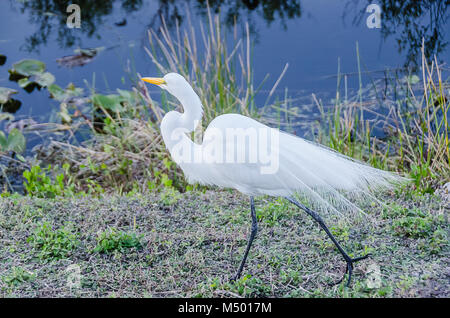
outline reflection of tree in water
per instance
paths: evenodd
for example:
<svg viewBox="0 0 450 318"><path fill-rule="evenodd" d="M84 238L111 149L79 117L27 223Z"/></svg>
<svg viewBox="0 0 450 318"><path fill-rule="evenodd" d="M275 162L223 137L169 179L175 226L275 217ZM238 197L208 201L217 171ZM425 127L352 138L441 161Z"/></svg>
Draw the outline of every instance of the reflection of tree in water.
<svg viewBox="0 0 450 318"><path fill-rule="evenodd" d="M376 0L382 10L382 25L381 32L384 38L394 36L397 40L399 51L406 52L407 60L405 64L413 67L419 61L422 38L424 38L426 56L430 57L443 51L447 44L443 28L448 18L448 1L436 0ZM11 0L15 4L19 5L22 13L27 12L30 16L31 23L38 25L38 31L26 40L25 48L29 50L35 50L42 44L46 44L52 31L56 29L57 34L56 41L62 47L70 47L81 42L79 34L90 37L98 35L95 30L104 23L104 17L112 14L114 3L119 3L125 13L141 10L144 0L75 0L71 2L80 5L82 12L82 29L70 29L66 27L67 10L68 0L37 0L18 2ZM185 17L187 8L192 8L201 15L206 14L207 2L214 12L221 12L224 22L229 26L241 20L249 20L252 31L256 24L252 22L252 11L262 18L269 24L276 20L285 26L288 19L301 17L301 12L300 0L157 0L158 9L149 15L149 27L158 28L163 18L169 28L174 26L176 21L182 22ZM355 13L354 23L364 23L367 16L365 9L374 0L349 0L345 8L344 16ZM353 5L354 10L350 10Z"/></svg>
<svg viewBox="0 0 450 318"><path fill-rule="evenodd" d="M256 11L268 24L272 23L275 19L280 21L285 26L286 19L299 18L301 14L300 0L201 0L197 0L197 4L201 4L201 8L206 8L207 1L209 1L210 6L217 12L222 8L226 8L225 16L227 24L231 25L236 20L240 18L241 14L246 12L247 16L251 11Z"/></svg>
<svg viewBox="0 0 450 318"><path fill-rule="evenodd" d="M448 43L445 39L445 25L449 17L448 7L449 1L437 0L378 0L377 2L380 6L382 11L381 16L382 25L381 32L385 39L390 36L395 36L398 44L398 48L400 52L406 52L407 59L404 65L415 67L420 62L422 39L424 39L426 57L431 58L444 50ZM366 4L359 14L354 19L355 23L365 22L367 16L366 7L374 1L370 0L363 0ZM358 8L359 0L354 0L347 3L346 10L351 4Z"/></svg>
<svg viewBox="0 0 450 318"><path fill-rule="evenodd" d="M66 0L34 0L32 1L26 1L18 3L22 13L28 12L30 16L30 22L38 26L38 31L26 39L24 48L29 51L37 50L40 45L46 44L53 30L56 30L57 34L56 41L62 47L70 47L80 42L80 38L76 35L81 32L90 37L96 34L96 30L103 22L103 18L112 13L114 2L120 2L122 7L125 12L132 12L140 9L142 5L142 0L76 0L69 3L79 4L81 9L82 21L82 29L70 29L66 27L67 15L66 10L69 2Z"/></svg>
<svg viewBox="0 0 450 318"><path fill-rule="evenodd" d="M176 21L182 22L187 8L189 7L194 8L195 12L203 16L207 15L208 6L215 13L221 13L224 20L223 22L228 26L232 26L244 19L249 22L251 32L256 34L255 25L252 21L252 11L261 17L270 25L273 21L278 20L285 28L287 19L299 18L301 14L300 0L183 0L159 0L159 8L150 21L149 27L156 29L163 23L162 18L169 28L175 26Z"/></svg>
<svg viewBox="0 0 450 318"><path fill-rule="evenodd" d="M26 39L25 48L29 51L37 50L40 44L45 46L53 30L57 32L56 41L62 47L70 47L76 44L80 45L81 40L79 34L91 37L97 34L95 30L104 23L104 18L112 13L115 2L120 3L124 11L128 13L140 10L143 5L143 0L75 0L71 2L80 6L82 23L81 29L70 29L66 26L68 0L35 0L19 2L21 13L30 13L30 22L38 26L38 31ZM284 26L286 19L301 17L300 0L209 0L209 4L213 11L223 13L226 24L231 25L245 15L249 20L251 11L257 12L269 24L275 20L280 20ZM175 25L175 21L183 21L187 7L191 5L199 14L206 14L208 0L158 0L158 9L149 16L149 27L159 28L163 17L169 28Z"/></svg>

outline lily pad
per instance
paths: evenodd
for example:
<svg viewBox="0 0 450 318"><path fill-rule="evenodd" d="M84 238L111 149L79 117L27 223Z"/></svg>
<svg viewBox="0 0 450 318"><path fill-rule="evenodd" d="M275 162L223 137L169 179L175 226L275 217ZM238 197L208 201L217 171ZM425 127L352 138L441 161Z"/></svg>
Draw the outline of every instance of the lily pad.
<svg viewBox="0 0 450 318"><path fill-rule="evenodd" d="M13 64L13 65L12 69L8 71L12 74L18 74L27 77L44 73L45 69L45 65L46 64L41 61L32 59L25 59Z"/></svg>
<svg viewBox="0 0 450 318"><path fill-rule="evenodd" d="M61 102L65 102L69 100L79 96L83 94L83 90L82 88L78 88L74 85L71 83L64 89L59 86L55 84L48 86L48 90L52 98L56 100Z"/></svg>
<svg viewBox="0 0 450 318"><path fill-rule="evenodd" d="M0 131L0 149L3 151L12 151L17 153L21 153L25 151L26 145L26 140L23 134L16 128L15 128L10 131L10 132L7 138L6 137L3 131Z"/></svg>
<svg viewBox="0 0 450 318"><path fill-rule="evenodd" d="M16 94L17 94L17 91L13 89L4 87L0 87L0 104L4 104L8 102L11 98L11 95Z"/></svg>
<svg viewBox="0 0 450 318"><path fill-rule="evenodd" d="M27 78L23 78L19 80L18 79L18 84L23 88L25 88L31 84L35 83L36 84L40 87L47 87L55 82L55 78L51 73L47 72L44 73L35 75Z"/></svg>
<svg viewBox="0 0 450 318"><path fill-rule="evenodd" d="M32 92L36 88L47 87L55 82L55 77L50 73L45 71L45 63L37 60L27 59L14 64L13 65L12 69L9 70L10 76L10 80L19 82L17 83L28 92Z"/></svg>
<svg viewBox="0 0 450 318"><path fill-rule="evenodd" d="M47 87L55 82L55 76L48 72L44 72L46 73L39 74L33 77L33 80L38 84L43 87Z"/></svg>

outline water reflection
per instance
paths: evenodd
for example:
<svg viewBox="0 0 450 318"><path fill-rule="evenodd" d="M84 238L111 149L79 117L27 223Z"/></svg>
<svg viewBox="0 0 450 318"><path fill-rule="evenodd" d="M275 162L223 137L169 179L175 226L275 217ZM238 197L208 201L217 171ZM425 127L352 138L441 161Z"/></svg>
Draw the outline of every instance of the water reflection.
<svg viewBox="0 0 450 318"><path fill-rule="evenodd" d="M384 38L395 37L398 47L399 53L405 53L406 57L405 66L416 67L421 60L421 54L422 40L423 38L425 49L425 55L428 59L442 52L448 44L446 40L445 25L449 17L449 11L448 9L449 1L436 0L378 0L377 2L381 8L381 18L382 22L381 33ZM345 12L356 11L351 9L357 8L361 12L354 17L353 22L357 24L364 23L367 16L366 7L374 1L370 0L363 0L361 5L361 0L352 0L347 3Z"/></svg>
<svg viewBox="0 0 450 318"><path fill-rule="evenodd" d="M396 39L398 50L406 55L406 65L413 65L420 61L420 48L424 37L427 58L443 51L448 44L445 35L445 24L449 18L448 7L449 1L435 0L377 0L382 10L382 27L380 32L384 38L392 37ZM28 51L37 51L41 45L46 45L52 33L56 33L56 40L60 47L64 48L76 45L81 46L81 37L100 37L98 30L101 25L107 23L106 17L112 14L114 7L120 6L124 13L129 13L141 10L147 2L140 0L81 0L75 1L82 9L82 29L69 29L65 27L67 0L46 0L18 1L10 0L12 7L18 6L21 12L29 15L31 23L37 26L37 31L25 40L23 48ZM301 0L158 0L151 4L156 4L156 10L149 14L148 21L149 26L156 28L164 21L169 27L174 26L177 20L182 22L186 17L186 6L193 8L194 14L205 15L208 3L215 13L220 11L226 24L233 25L236 21L249 20L252 27L256 24L250 22L255 18L261 18L269 24L276 20L286 27L288 19L301 18L302 14ZM374 0L349 0L345 7L344 16L352 15L351 19L356 24L364 23L367 16L365 9ZM113 20L110 24L118 27L127 25L126 18L119 18L118 22Z"/></svg>
<svg viewBox="0 0 450 318"><path fill-rule="evenodd" d="M276 20L281 22L286 27L286 19L301 18L301 6L299 0L225 0L227 1L218 0L197 0L198 4L203 11L207 6L206 3L208 1L211 8L217 13L220 11L225 13L225 20L228 25L232 25L245 14L247 19L251 19L250 13L254 11L269 24Z"/></svg>
<svg viewBox="0 0 450 318"><path fill-rule="evenodd" d="M71 47L75 45L81 45L80 31L86 37L99 36L97 31L98 27L104 23L104 18L112 13L115 2L120 3L122 9L127 13L139 10L142 6L142 0L79 0L73 2L80 6L82 13L82 29L70 29L66 27L67 14L66 11L68 4L67 0L48 0L18 1L10 0L11 6L14 7L18 6L21 13L25 13L29 15L31 23L37 26L37 31L26 39L22 48L27 51L38 51L40 45L46 45L53 31L56 33L56 41L61 48Z"/></svg>
<svg viewBox="0 0 450 318"><path fill-rule="evenodd" d="M125 13L129 13L140 10L143 5L143 0L81 0L73 2L80 6L82 13L82 29L68 29L66 25L67 13L66 14L67 0L37 0L21 2L10 0L12 7L18 6L21 13L29 14L31 23L37 26L37 31L26 39L23 49L29 51L38 51L40 45L46 45L52 33L56 32L56 40L60 47L64 48L76 45L81 45L80 33L88 37L99 36L97 30L106 20L106 16L111 15L116 3L120 4ZM299 0L209 0L209 4L214 12L223 12L226 25L231 25L245 16L246 19L251 19L250 13L254 11L269 24L275 20L280 21L285 27L286 19L299 18L301 13ZM157 8L149 18L149 26L158 27L162 22L162 17L169 27L175 26L175 21L184 21L186 8L191 5L198 14L206 14L208 0L159 0ZM120 21L113 22L117 26L124 26L127 22L125 18Z"/></svg>

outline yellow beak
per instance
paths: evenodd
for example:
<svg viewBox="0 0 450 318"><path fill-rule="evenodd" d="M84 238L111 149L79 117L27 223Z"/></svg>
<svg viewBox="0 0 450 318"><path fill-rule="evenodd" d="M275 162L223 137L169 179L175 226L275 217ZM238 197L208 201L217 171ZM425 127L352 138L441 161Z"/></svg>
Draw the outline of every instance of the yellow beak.
<svg viewBox="0 0 450 318"><path fill-rule="evenodd" d="M147 77L143 77L142 79L141 77L141 80L152 84L159 85L164 84L166 83L164 79L162 78Z"/></svg>

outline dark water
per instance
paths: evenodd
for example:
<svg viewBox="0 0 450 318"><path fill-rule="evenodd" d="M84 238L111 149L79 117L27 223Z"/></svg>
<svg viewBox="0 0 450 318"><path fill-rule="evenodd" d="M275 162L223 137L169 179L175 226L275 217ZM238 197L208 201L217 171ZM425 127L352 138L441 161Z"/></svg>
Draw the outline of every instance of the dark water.
<svg viewBox="0 0 450 318"><path fill-rule="evenodd" d="M255 73L255 83L259 83L268 72L271 77L263 89L269 89L278 77L287 62L290 66L279 87L279 93L283 94L286 87L293 96L308 96L312 92L334 92L336 88L336 76L339 57L342 73L357 73L356 41L359 45L362 71L374 71L407 67L413 70L419 61L422 36L427 48L427 55L437 54L440 61L447 63L450 59L450 27L448 1L415 1L293 0L244 0L210 1L213 10L221 13L224 25L232 25L236 19L240 31L245 22L250 21L253 43L253 62ZM119 88L129 89L132 84L124 72L130 64L142 75L156 75L156 69L142 48L148 45L147 28L161 26L161 14L170 25L178 18L182 25L186 25L186 11L188 7L195 25L205 19L206 0L149 1L143 0L74 0L81 8L81 29L70 29L66 27L66 8L69 1L49 0L0 0L0 53L7 56L6 64L0 67L0 86L14 88L20 92L14 97L23 103L15 115L19 118L32 116L40 121L58 107L58 103L49 99L46 90L28 93L18 87L17 83L9 81L7 71L13 63L26 58L38 59L46 63L48 71L55 75L57 85L64 87L71 82L87 90L84 80L92 84L95 73L95 88L104 93ZM85 48L106 47L91 63L70 69L58 66L55 59L72 54L77 47ZM365 23L369 14L364 11L370 3L378 3L382 9L381 28L369 29ZM363 81L367 84L375 77L383 76L381 72L363 76ZM350 75L348 83L349 87L358 87L358 76Z"/></svg>

